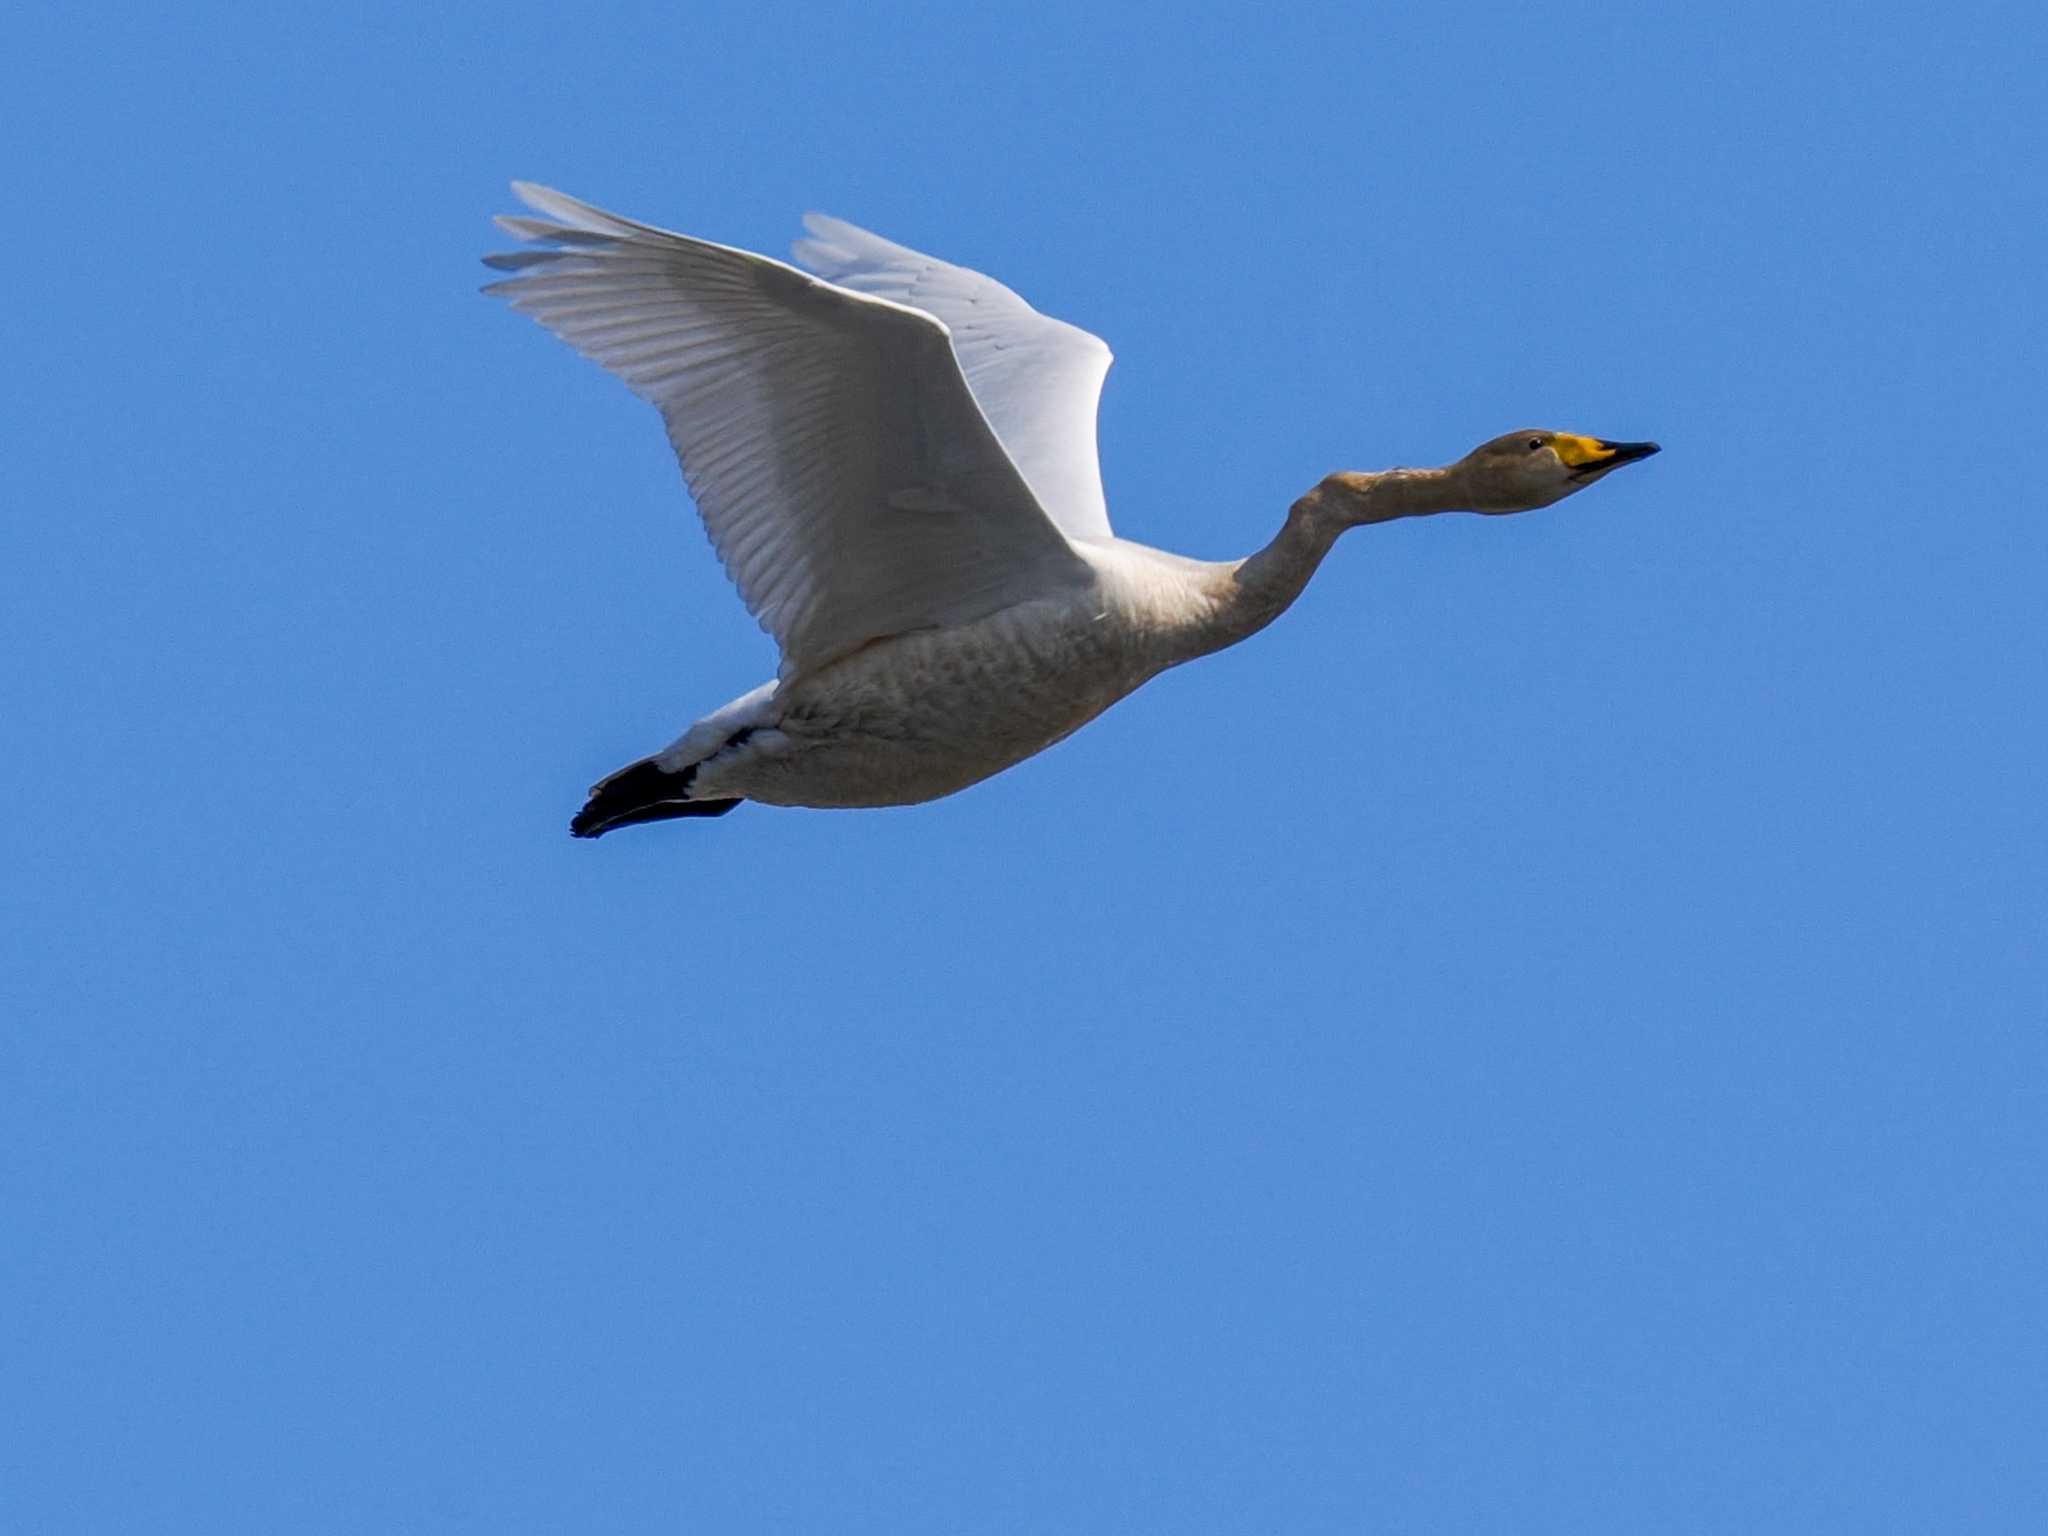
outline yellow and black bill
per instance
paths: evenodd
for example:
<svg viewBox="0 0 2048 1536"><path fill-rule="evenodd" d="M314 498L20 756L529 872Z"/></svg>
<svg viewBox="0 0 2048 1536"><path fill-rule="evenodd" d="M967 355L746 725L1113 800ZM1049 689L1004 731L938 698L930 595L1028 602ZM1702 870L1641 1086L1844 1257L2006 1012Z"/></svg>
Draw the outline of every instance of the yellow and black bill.
<svg viewBox="0 0 2048 1536"><path fill-rule="evenodd" d="M1562 461L1577 473L1586 474L1603 471L1654 455L1660 451L1660 445L1654 442L1615 442L1561 433L1555 436L1552 446Z"/></svg>

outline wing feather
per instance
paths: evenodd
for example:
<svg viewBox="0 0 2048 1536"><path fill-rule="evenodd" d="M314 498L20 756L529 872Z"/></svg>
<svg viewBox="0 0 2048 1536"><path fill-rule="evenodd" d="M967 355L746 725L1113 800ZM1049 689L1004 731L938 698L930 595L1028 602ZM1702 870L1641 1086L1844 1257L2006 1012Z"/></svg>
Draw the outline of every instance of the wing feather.
<svg viewBox="0 0 2048 1536"><path fill-rule="evenodd" d="M1113 355L1093 334L1037 311L1011 289L986 275L920 253L841 220L812 212L803 220L809 234L792 247L798 262L835 284L927 311L945 324L966 380L994 430L1048 515L1072 538L1112 538L1100 476L1095 434L1100 394Z"/></svg>
<svg viewBox="0 0 2048 1536"><path fill-rule="evenodd" d="M513 189L537 215L501 217L500 227L541 247L486 259L512 276L486 287L610 370L658 408L716 551L748 607L782 648L784 677L819 667L871 640L917 628L965 623L1026 599L1084 585L1091 575L999 441L964 378L944 324L927 312L820 280L778 261L629 221L549 189L516 182Z"/></svg>

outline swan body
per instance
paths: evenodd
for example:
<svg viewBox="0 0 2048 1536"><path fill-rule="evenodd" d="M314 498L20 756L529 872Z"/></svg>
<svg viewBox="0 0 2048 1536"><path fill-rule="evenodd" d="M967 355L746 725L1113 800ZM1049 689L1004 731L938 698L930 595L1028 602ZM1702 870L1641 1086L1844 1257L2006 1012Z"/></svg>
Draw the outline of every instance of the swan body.
<svg viewBox="0 0 2048 1536"><path fill-rule="evenodd" d="M724 814L743 800L787 806L862 807L925 802L963 789L1058 742L1159 672L1253 634L1291 604L1342 531L1354 526L1450 510L1507 513L1549 504L1658 449L1534 429L1497 438L1444 469L1333 474L1294 503L1273 542L1244 561L1200 562L1116 537L1108 525L1094 447L1094 412L1111 354L1097 338L1040 313L995 281L814 214L794 251L809 270L635 223L542 187L513 185L537 214L498 220L534 248L485 259L514 275L489 287L622 377L660 410L714 544L748 606L782 648L779 675L699 721L667 748L600 781L571 830L584 837L643 821Z"/></svg>
<svg viewBox="0 0 2048 1536"><path fill-rule="evenodd" d="M783 805L849 807L917 803L953 793L1029 757L1062 739L1167 667L1197 652L1213 604L1200 567L1139 545L1116 541L1083 549L1100 578L1093 588L1018 603L963 626L913 631L873 643L815 673L755 690L750 708L713 731L685 738L657 759L672 774L696 766L692 788L698 795ZM728 751L729 725L744 727L748 733Z"/></svg>

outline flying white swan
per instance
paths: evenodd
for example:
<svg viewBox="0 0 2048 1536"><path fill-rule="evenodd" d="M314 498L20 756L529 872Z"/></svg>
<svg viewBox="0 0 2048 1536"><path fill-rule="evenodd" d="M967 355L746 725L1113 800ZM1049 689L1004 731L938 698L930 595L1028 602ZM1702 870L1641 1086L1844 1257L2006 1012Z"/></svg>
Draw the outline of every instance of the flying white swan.
<svg viewBox="0 0 2048 1536"><path fill-rule="evenodd" d="M485 259L513 276L487 286L622 379L659 410L715 549L749 609L781 647L779 675L694 724L671 745L599 782L571 829L590 838L631 823L727 813L743 799L778 805L857 807L924 802L967 787L1056 743L1162 670L1246 638L1291 605L1339 534L1353 526L1452 510L1502 514L1549 505L1658 447L1531 429L1496 438L1446 468L1332 474L1294 503L1274 541L1244 561L1200 562L1115 537L1108 522L1095 451L1095 409L1112 354L1099 338L1036 311L1004 285L817 214L793 254L808 269L636 223L537 185L513 183L537 217L501 216L497 224L533 247Z"/></svg>

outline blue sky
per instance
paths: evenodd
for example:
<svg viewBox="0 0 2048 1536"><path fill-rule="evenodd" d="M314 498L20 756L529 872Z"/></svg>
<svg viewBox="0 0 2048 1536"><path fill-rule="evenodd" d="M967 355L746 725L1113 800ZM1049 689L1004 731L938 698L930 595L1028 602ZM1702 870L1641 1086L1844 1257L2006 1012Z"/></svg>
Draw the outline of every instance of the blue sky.
<svg viewBox="0 0 2048 1536"><path fill-rule="evenodd" d="M2038 1531L2048 1516L2044 703L2042 22L2031 7L1158 7L644 6L44 8L0 23L0 96L13 147L6 336L0 877L0 1525L17 1532ZM722 241L780 252L814 206L995 274L1117 349L1101 415L1105 486L1122 533L1206 557L1250 550L1324 471L1440 461L1524 424L1663 441L1663 457L1528 518L1423 520L1348 536L1297 609L1248 645L1163 678L1051 753L954 799L907 811L741 813L571 842L582 789L774 668L694 523L655 417L612 380L474 290L515 175Z"/></svg>

